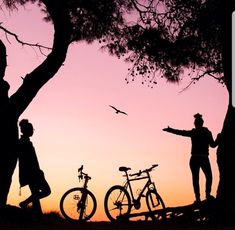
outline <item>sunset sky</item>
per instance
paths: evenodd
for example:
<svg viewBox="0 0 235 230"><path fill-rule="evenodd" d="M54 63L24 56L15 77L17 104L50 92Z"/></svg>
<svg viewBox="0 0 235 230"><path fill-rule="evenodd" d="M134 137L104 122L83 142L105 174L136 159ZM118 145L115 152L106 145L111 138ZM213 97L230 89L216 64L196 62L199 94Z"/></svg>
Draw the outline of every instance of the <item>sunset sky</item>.
<svg viewBox="0 0 235 230"><path fill-rule="evenodd" d="M122 173L118 171L118 166L127 166L133 168L132 172L149 167L157 162L160 166L152 172L152 176L167 207L188 204L194 201L189 163L191 143L189 138L174 135L162 131L163 128L169 126L180 129L193 129L193 114L198 113L203 114L205 125L211 130L214 137L221 131L226 110L228 98L226 88L219 84L212 78L206 77L183 92L180 91L189 84L187 77L179 84L172 85L161 78L153 89L142 84L140 79L127 84L125 80L130 65L100 50L99 42L90 45L80 42L70 46L65 63L56 75L40 92L21 117L29 119L34 124L35 131L32 141L36 149L40 164L52 189L52 195L42 200L43 211L59 211L59 199L67 189L79 186L77 178L77 168L83 164L85 171L93 178L89 183L89 189L95 194L98 204L96 213L92 220L107 220L103 208L103 202L106 191L113 185L123 183ZM24 41L51 46L53 34L52 25L42 21L42 15L36 6L29 5L14 12L0 11L0 24L15 33ZM11 84L10 95L22 84L22 78L46 58L37 50L30 47L20 45L10 36L6 37L0 29L0 36L7 48L7 55L8 64L5 79ZM8 201L9 204L16 205L28 195L29 191L27 187L22 189L22 195L19 197L18 167L16 168ZM213 174L213 184L212 195L216 196L216 190L218 182L218 170L216 162L216 149L210 149L210 158ZM128 116L121 114L116 114L108 105L113 105L126 112ZM204 176L201 172L201 194L204 199Z"/></svg>

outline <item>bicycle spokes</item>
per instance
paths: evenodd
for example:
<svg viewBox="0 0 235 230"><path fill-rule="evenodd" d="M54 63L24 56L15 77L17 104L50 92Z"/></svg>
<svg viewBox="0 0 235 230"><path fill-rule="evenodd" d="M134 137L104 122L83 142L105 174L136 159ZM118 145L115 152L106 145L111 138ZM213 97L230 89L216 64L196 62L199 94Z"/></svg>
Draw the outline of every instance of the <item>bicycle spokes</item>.
<svg viewBox="0 0 235 230"><path fill-rule="evenodd" d="M123 206L127 206L127 200L126 202L124 194L120 194L122 193L119 194L123 196L122 197L118 196L116 200L115 199L113 203L114 207L113 210L118 209L120 212L121 215L121 211L126 207Z"/></svg>
<svg viewBox="0 0 235 230"><path fill-rule="evenodd" d="M77 221L85 221L89 219L94 215L96 208L96 201L94 195L89 191L85 189L81 188L74 188L69 190L62 196L60 204L60 208L63 215L65 217L70 220Z"/></svg>
<svg viewBox="0 0 235 230"><path fill-rule="evenodd" d="M111 221L115 220L120 216L129 213L130 211L131 204L129 195L125 189L123 187L119 186L115 186L111 188L106 195L105 200L105 211L108 217Z"/></svg>

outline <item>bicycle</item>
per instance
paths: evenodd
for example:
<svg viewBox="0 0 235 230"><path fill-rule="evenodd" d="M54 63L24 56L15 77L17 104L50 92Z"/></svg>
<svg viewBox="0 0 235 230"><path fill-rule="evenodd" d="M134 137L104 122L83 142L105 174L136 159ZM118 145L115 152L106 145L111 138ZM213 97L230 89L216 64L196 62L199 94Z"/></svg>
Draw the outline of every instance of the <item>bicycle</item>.
<svg viewBox="0 0 235 230"><path fill-rule="evenodd" d="M145 197L148 210L152 214L151 216L155 219L159 220L164 218L164 212L160 212L158 213L154 211L159 210L165 210L165 205L163 200L157 191L155 184L151 179L150 172L159 165L155 164L149 168L138 172L133 174L128 174L128 171L132 169L128 167L120 167L118 170L125 173L124 176L126 179L123 186L117 185L112 186L107 192L105 196L104 202L104 206L105 212L110 221L115 221L120 219L120 217L129 217L130 213L133 206L137 211L142 206L140 201L142 197ZM143 180L147 178L147 182L146 182L136 198L134 196L132 187L131 182L139 180Z"/></svg>
<svg viewBox="0 0 235 230"><path fill-rule="evenodd" d="M95 213L97 206L96 198L95 197L93 193L87 189L88 185L88 181L92 178L89 175L83 172L83 164L78 170L78 177L79 181L84 180L83 186L82 187L78 187L72 188L65 192L61 198L60 203L60 210L65 219L73 221L86 221L90 219Z"/></svg>

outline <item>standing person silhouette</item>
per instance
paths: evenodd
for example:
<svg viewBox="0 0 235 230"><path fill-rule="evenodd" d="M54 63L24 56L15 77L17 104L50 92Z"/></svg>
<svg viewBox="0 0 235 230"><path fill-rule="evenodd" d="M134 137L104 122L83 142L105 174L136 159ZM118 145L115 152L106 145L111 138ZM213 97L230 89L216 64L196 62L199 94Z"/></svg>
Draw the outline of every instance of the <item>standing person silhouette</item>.
<svg viewBox="0 0 235 230"><path fill-rule="evenodd" d="M192 178L194 191L196 200L195 199L195 203L201 202L200 198L199 175L200 167L205 174L206 180L206 198L208 199L212 198L211 194L212 178L212 173L209 158L209 146L213 148L217 146L217 141L214 141L211 131L207 128L203 126L204 121L201 114L198 113L194 115L195 120L194 121L195 128L191 130L180 130L174 129L170 127L164 128L163 130L174 134L183 136L190 137L192 145L191 150L190 167L192 174Z"/></svg>
<svg viewBox="0 0 235 230"><path fill-rule="evenodd" d="M20 130L22 134L19 141L19 178L21 187L28 185L31 191L31 195L24 201L20 202L19 206L22 208L27 208L28 204L32 202L33 211L36 217L40 217L42 215L42 211L40 201L40 199L50 195L51 191L49 185L45 179L43 171L40 169L38 160L36 154L35 150L31 141L30 142L30 137L33 135L34 131L32 124L26 119L24 119L19 122Z"/></svg>

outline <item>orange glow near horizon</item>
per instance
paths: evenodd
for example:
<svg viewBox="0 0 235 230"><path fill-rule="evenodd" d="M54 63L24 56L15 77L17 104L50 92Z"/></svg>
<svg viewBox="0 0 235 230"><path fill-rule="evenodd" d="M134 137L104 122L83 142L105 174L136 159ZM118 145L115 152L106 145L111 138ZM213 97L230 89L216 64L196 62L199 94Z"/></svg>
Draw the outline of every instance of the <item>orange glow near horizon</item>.
<svg viewBox="0 0 235 230"><path fill-rule="evenodd" d="M178 85L170 84L161 79L153 89L142 85L139 80L127 85L124 79L127 74L128 65L123 61L111 56L107 53L100 51L97 42L90 45L81 42L70 46L66 61L54 78L42 89L21 117L27 118L33 123L35 131L32 141L37 152L39 161L52 190L52 194L42 200L43 211L59 211L59 201L64 192L73 187L79 186L77 178L77 168L84 164L84 170L93 178L89 183L89 188L96 196L98 205L96 213L92 220L98 221L107 220L104 211L103 204L106 191L113 185L123 183L122 173L118 171L119 166L126 166L131 167L133 172L146 168L155 163L160 165L152 173L153 178L162 197L167 207L190 204L194 199L189 163L191 143L190 139L170 134L162 131L164 127L170 126L180 129L193 129L193 115L198 112L204 115L205 124L212 132L214 139L221 130L226 112L228 99L226 89L212 78L205 78L181 93L179 93L190 81L186 78ZM19 35L22 40L39 43L50 46L53 33L50 25L42 21L41 14L37 8L27 4L26 9L20 9L10 15L1 13L0 20L10 30ZM32 71L34 67L41 63L44 57L40 53L28 47L22 47L11 38L11 43L6 41L5 34L1 32L0 37L7 47L8 62L6 80L11 84L11 94L18 88L22 81L21 77ZM8 201L9 204L16 205L29 194L28 187L22 189L22 195L19 196L18 168L16 168ZM216 149L210 149L210 158L213 174L213 182L212 195L216 196L216 190L218 183L218 170L216 162ZM114 105L128 113L128 116L116 114L108 105ZM201 194L204 199L205 181L204 177L201 173Z"/></svg>

